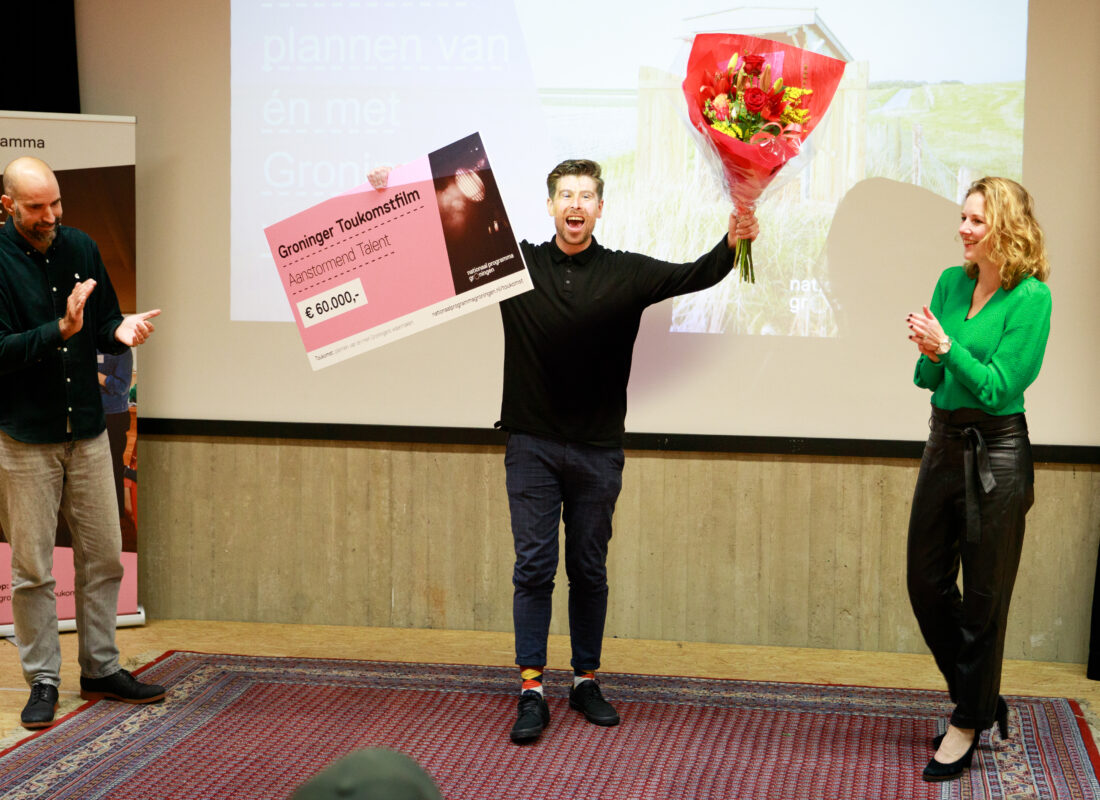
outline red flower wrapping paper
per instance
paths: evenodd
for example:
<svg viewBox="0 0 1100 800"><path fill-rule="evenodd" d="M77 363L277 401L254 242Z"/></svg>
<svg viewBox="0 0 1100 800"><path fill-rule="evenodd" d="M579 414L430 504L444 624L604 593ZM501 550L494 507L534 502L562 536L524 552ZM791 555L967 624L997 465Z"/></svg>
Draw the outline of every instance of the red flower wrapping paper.
<svg viewBox="0 0 1100 800"><path fill-rule="evenodd" d="M691 124L704 135L721 162L724 183L737 211L751 210L782 167L800 151L801 144L823 117L842 78L845 62L778 42L737 34L699 34L694 39L683 87ZM739 243L737 256L743 280L754 280L750 242Z"/></svg>

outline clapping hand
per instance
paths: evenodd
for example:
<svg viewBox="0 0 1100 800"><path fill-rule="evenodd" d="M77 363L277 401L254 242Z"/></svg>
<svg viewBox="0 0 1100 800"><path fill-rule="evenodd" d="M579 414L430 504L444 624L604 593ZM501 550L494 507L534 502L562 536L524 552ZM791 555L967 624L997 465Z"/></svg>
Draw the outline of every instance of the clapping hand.
<svg viewBox="0 0 1100 800"><path fill-rule="evenodd" d="M948 338L938 320L932 313L926 304L920 312L909 314L907 318L907 325L911 332L908 338L917 345L921 353L936 362L940 361L936 350Z"/></svg>

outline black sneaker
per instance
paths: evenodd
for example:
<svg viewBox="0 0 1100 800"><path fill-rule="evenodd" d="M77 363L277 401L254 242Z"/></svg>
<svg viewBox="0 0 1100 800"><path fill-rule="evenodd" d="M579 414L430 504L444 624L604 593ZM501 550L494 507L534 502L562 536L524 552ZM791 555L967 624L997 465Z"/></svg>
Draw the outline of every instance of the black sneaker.
<svg viewBox="0 0 1100 800"><path fill-rule="evenodd" d="M550 714L547 703L541 693L533 690L522 691L518 704L518 717L510 732L510 738L516 743L531 741L538 738L550 721Z"/></svg>
<svg viewBox="0 0 1100 800"><path fill-rule="evenodd" d="M134 678L131 673L123 668L115 673L102 678L92 679L81 676L80 681L81 690L79 695L86 700L111 699L133 704L141 704L157 702L164 699L167 690L163 686L143 683Z"/></svg>
<svg viewBox="0 0 1100 800"><path fill-rule="evenodd" d="M593 724L604 726L613 726L619 724L620 718L616 711L604 698L597 682L593 678L583 681L572 689L570 695L570 707L583 713L586 719Z"/></svg>
<svg viewBox="0 0 1100 800"><path fill-rule="evenodd" d="M37 682L32 685L29 699L21 713L21 725L25 728L31 730L46 728L53 724L55 714L58 708L58 701L59 695L57 687L43 682Z"/></svg>

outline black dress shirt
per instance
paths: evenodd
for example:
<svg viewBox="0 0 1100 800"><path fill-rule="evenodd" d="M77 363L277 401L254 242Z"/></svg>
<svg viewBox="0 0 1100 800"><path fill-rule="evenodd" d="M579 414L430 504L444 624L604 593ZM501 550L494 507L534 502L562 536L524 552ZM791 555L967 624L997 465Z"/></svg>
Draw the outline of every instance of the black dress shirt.
<svg viewBox="0 0 1100 800"><path fill-rule="evenodd" d="M600 446L620 447L623 439L632 353L644 308L669 297L705 289L721 281L733 268L733 254L724 237L713 249L692 263L674 264L633 253L607 250L593 239L589 247L572 257L562 252L554 240L535 246L523 240L521 246L535 289L500 303L505 341L503 393L500 426L508 430Z"/></svg>
<svg viewBox="0 0 1100 800"><path fill-rule="evenodd" d="M54 443L94 437L106 428L98 384L97 350L117 355L127 348L113 337L122 319L117 298L95 242L80 230L58 225L55 240L43 255L21 237L10 218L0 229L0 429L16 440L29 443ZM67 300L75 284L92 277L97 282L85 306L81 330L63 342L58 322L66 312Z"/></svg>

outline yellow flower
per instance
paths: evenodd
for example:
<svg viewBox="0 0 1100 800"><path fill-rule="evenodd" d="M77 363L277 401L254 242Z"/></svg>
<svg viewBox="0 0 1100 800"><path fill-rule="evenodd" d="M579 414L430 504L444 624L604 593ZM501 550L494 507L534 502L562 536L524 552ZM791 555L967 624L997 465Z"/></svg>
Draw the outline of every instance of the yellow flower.
<svg viewBox="0 0 1100 800"><path fill-rule="evenodd" d="M716 130L739 140L743 140L743 131L738 125L728 120L721 120L712 123L711 126Z"/></svg>
<svg viewBox="0 0 1100 800"><path fill-rule="evenodd" d="M809 116L809 110L788 106L781 116L780 120L784 125L796 124L800 125L805 123Z"/></svg>
<svg viewBox="0 0 1100 800"><path fill-rule="evenodd" d="M788 103L780 119L781 123L787 125L795 124L802 125L809 119L809 110L800 107L801 102L804 97L812 94L812 90L799 87L789 86L784 88L784 100Z"/></svg>

